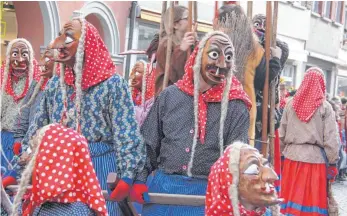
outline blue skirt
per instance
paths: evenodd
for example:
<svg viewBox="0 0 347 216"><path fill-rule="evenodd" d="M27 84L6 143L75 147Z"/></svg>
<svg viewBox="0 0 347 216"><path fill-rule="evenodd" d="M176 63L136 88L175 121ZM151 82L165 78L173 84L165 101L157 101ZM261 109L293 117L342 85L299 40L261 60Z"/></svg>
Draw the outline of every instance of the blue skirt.
<svg viewBox="0 0 347 216"><path fill-rule="evenodd" d="M1 131L0 130L1 140L1 149L3 150L4 154L6 157L8 161L10 161L12 160L14 155L13 151L13 147L14 141L13 132ZM2 153L1 156L1 164L2 164L6 161Z"/></svg>
<svg viewBox="0 0 347 216"><path fill-rule="evenodd" d="M199 179L178 175L172 175L166 174L161 171L157 170L153 179L149 186L149 192L152 193L180 194L187 195L206 195L207 183L207 179ZM148 204L144 204L142 212L142 216L163 216L167 215L174 216L201 216L205 216L205 206L186 206L170 205Z"/></svg>
<svg viewBox="0 0 347 216"><path fill-rule="evenodd" d="M106 190L108 189L107 182L107 177L109 173L113 172L117 173L117 164L116 160L117 160L116 152L112 149L110 145L100 142L96 143L89 143L89 150L90 152L93 165L102 190ZM121 216L123 215L116 201L106 201L106 204L109 216Z"/></svg>

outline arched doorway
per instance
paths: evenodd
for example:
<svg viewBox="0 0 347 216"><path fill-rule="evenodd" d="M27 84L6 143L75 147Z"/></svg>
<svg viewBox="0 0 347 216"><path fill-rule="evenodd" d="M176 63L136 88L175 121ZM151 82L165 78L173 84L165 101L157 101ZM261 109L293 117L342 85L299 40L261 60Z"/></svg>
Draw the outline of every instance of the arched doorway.
<svg viewBox="0 0 347 216"><path fill-rule="evenodd" d="M105 43L108 49L111 54L112 60L117 64L122 64L124 57L117 55L120 51L120 41L119 32L116 19L111 9L104 3L100 1L92 1L86 3L79 11L82 15L87 20L91 23L97 28ZM80 13L75 13L78 14Z"/></svg>
<svg viewBox="0 0 347 216"><path fill-rule="evenodd" d="M56 2L50 1L39 2L35 1L13 1L15 2L7 1L2 2L3 7L2 16L2 22L4 22L6 26L5 32L2 32L1 43L1 60L4 60L7 46L10 41L16 38L25 38L32 44L35 54L36 59L38 59L40 55L40 50L58 35L60 24Z"/></svg>

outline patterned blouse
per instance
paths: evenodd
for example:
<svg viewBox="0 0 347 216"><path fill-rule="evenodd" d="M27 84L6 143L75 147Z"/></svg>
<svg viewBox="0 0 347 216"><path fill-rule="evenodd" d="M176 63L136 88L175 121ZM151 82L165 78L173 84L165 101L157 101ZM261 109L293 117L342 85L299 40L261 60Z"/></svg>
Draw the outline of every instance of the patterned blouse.
<svg viewBox="0 0 347 216"><path fill-rule="evenodd" d="M133 179L136 172L141 171L144 165L145 159L145 148L135 117L134 107L127 84L119 75L114 75L103 82L84 91L81 103L81 131L91 145L91 143L102 142L108 144L116 151L117 159L117 169L122 178L125 177ZM48 124L52 123L61 122L63 110L62 93L59 82L59 77L54 75L50 80L46 88L33 123L31 124L27 133L22 142L23 150L26 151L28 147L28 140L35 134L36 130ZM67 102L68 116L75 112L74 89L72 86L67 86ZM74 116L72 120L68 121L67 126L75 129Z"/></svg>
<svg viewBox="0 0 347 216"><path fill-rule="evenodd" d="M168 174L175 174L187 176L187 171L192 149L194 133L194 120L193 97L188 95L179 89L174 84L164 90L157 98L141 128L141 130L147 149L147 161L143 171L136 179L145 182L149 174L158 168ZM203 144L198 140L195 152L194 161L192 171L194 177L207 179L212 165L216 162L220 155L218 136L220 120L221 103L208 103L205 143ZM229 100L228 110L225 122L224 133L224 142L226 146L236 141L248 142L249 114L246 104L240 100Z"/></svg>

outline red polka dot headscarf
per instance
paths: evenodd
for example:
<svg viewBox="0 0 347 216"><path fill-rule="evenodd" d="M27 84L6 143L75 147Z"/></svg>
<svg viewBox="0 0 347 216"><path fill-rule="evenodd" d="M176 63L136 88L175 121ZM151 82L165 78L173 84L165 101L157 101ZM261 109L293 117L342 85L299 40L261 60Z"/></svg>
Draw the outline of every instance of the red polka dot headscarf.
<svg viewBox="0 0 347 216"><path fill-rule="evenodd" d="M206 199L205 214L207 216L260 216L264 214L266 209L262 208L251 211L244 208L239 202L238 190L239 178L239 172L240 154L241 148L245 147L249 147L249 145L239 142L235 142L229 146L224 152L223 156L218 159L211 168L211 170L208 179L208 183L206 195Z"/></svg>
<svg viewBox="0 0 347 216"><path fill-rule="evenodd" d="M23 215L31 215L34 209L46 202L70 203L77 202L85 203L99 215L107 215L105 200L90 157L87 140L81 135L71 128L67 128L59 124L47 125L48 129L44 131L37 150L34 155L35 159L34 166L32 172L32 191L28 200L23 203Z"/></svg>
<svg viewBox="0 0 347 216"><path fill-rule="evenodd" d="M84 19L80 19L81 23L84 28L82 31L85 31L85 38L80 38L81 42L79 45L77 53L84 50L84 58L82 72L82 81L81 85L83 91L107 79L115 74L116 68L111 58L110 54L97 29L90 23ZM69 71L66 67L65 72L65 81L69 86L74 86L75 77L71 69ZM85 47L80 47L80 44L81 44Z"/></svg>
<svg viewBox="0 0 347 216"><path fill-rule="evenodd" d="M300 120L306 123L309 122L318 108L323 102L325 100L326 90L324 75L323 71L319 68L315 67L310 67L306 72L303 80L293 99L293 104L292 106L296 113L296 114Z"/></svg>

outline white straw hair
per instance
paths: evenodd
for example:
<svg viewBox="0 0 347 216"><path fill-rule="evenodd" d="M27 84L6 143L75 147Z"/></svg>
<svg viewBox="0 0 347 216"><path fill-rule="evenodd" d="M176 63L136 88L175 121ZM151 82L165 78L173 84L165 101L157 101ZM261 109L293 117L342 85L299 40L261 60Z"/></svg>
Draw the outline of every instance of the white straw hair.
<svg viewBox="0 0 347 216"><path fill-rule="evenodd" d="M199 49L197 55L195 59L195 63L193 67L194 77L194 132L193 143L190 160L188 166L187 175L191 177L192 175L192 170L198 134L198 114L199 110L198 108L198 104L200 89L200 75L202 59L203 52L206 44L208 40L212 37L217 35L222 36L227 39L232 47L232 50L234 54L234 49L231 41L228 36L224 33L220 31L214 31L205 35L203 39L199 42ZM224 146L223 134L224 128L224 124L227 112L228 104L229 93L231 86L231 82L234 70L234 61L233 59L232 64L231 72L230 70L226 75L226 84L223 93L221 104L221 113L219 133L218 135L219 139L220 156L223 156Z"/></svg>
<svg viewBox="0 0 347 216"><path fill-rule="evenodd" d="M232 175L232 183L229 187L228 191L229 195L229 199L231 200L233 211L234 216L240 216L239 205L238 188L240 172L239 174L240 154L240 152L242 148L247 148L250 146L247 144L243 143L239 141L236 141L227 148L230 148L229 157L229 163L228 165L229 171Z"/></svg>
<svg viewBox="0 0 347 216"><path fill-rule="evenodd" d="M35 137L34 135L30 141L33 152L33 153L32 157L29 162L22 174L22 176L20 180L20 182L17 193L14 199L13 207L11 216L15 216L19 215L19 209L22 203L22 199L24 195L27 190L27 186L29 185L30 181L36 161L37 157L40 147L42 139L43 138L45 133L52 125L53 124L50 124L43 127L37 131Z"/></svg>
<svg viewBox="0 0 347 216"><path fill-rule="evenodd" d="M144 71L142 79L142 83L141 98L141 104L143 105L143 109L145 109L145 105L144 107L145 102L146 88L147 88L146 84L147 68L147 62L143 60L141 60L139 61L143 64L144 68Z"/></svg>
<svg viewBox="0 0 347 216"><path fill-rule="evenodd" d="M34 59L34 52L32 46L30 42L23 38L19 38L13 40L8 44L6 52L6 58L4 72L4 77L1 90L1 100L3 100L2 99L5 93L5 89L9 74L10 62L11 50L14 44L18 42L22 42L26 44L28 48L29 52L29 64L28 71L29 77L28 75L29 81L29 86L30 86L33 80L34 72L34 67L33 63ZM1 101L0 109L1 110L2 105L2 101Z"/></svg>
<svg viewBox="0 0 347 216"><path fill-rule="evenodd" d="M80 127L81 105L81 100L83 95L82 88L82 75L83 71L84 55L84 45L86 34L86 23L85 19L79 18L75 18L72 20L78 20L81 24L81 34L75 57L75 64L73 68L73 69L75 76L76 95L75 102L76 116L75 123L75 127L76 131L79 131ZM64 107L63 112L66 113L66 121L62 121L65 126L69 121L69 114L67 111L67 97L65 81L65 66L63 63L60 68L60 85L62 92L62 97L64 105Z"/></svg>

